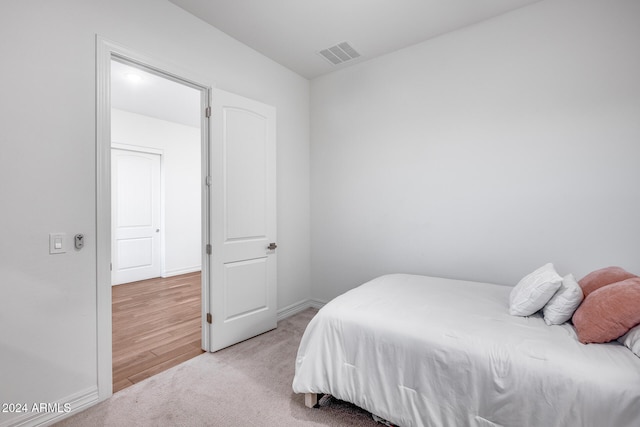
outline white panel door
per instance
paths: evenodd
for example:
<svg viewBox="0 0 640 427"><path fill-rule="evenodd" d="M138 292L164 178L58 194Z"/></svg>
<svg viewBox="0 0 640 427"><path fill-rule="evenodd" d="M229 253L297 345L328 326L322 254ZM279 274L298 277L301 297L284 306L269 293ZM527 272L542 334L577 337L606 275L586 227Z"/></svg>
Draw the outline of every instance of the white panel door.
<svg viewBox="0 0 640 427"><path fill-rule="evenodd" d="M210 240L212 244L210 304L213 322L210 327L210 351L215 351L275 328L277 321L276 292L276 250L269 245L276 242L276 173L275 108L234 94L215 89L212 92L212 117L211 124L212 140L210 164L212 173L211 214L211 233Z"/></svg>
<svg viewBox="0 0 640 427"><path fill-rule="evenodd" d="M161 266L160 217L161 207L160 178L161 156L156 154L118 149L111 150L112 206L112 285L125 283L157 277L161 276Z"/></svg>

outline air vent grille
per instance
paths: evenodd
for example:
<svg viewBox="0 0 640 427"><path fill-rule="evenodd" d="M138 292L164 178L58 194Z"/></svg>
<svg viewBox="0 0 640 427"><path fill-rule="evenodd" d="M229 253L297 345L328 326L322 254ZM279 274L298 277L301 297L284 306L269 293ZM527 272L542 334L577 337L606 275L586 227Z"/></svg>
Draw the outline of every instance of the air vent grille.
<svg viewBox="0 0 640 427"><path fill-rule="evenodd" d="M334 65L338 65L345 62L349 61L361 56L348 42L343 42L336 45L322 50L318 53L327 60Z"/></svg>

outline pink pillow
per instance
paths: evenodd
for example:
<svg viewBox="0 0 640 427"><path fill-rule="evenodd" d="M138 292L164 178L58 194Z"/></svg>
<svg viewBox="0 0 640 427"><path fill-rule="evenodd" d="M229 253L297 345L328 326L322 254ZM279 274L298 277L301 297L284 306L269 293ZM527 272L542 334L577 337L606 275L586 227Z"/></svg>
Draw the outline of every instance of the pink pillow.
<svg viewBox="0 0 640 427"><path fill-rule="evenodd" d="M608 285L628 279L628 278L637 277L635 274L630 273L619 267L612 266L593 271L581 279L579 282L585 298L592 292L604 286Z"/></svg>
<svg viewBox="0 0 640 427"><path fill-rule="evenodd" d="M597 289L587 296L574 314L572 319L580 342L585 343L602 343L612 341L625 334L632 328L640 323L640 277L634 277Z"/></svg>

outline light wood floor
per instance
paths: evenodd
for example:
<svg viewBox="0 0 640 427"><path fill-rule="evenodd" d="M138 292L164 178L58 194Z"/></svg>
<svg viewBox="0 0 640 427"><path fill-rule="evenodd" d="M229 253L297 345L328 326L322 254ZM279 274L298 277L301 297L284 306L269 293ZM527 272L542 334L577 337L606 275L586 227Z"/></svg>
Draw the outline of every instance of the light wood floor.
<svg viewBox="0 0 640 427"><path fill-rule="evenodd" d="M201 277L200 272L165 278L159 278L119 285L112 287L113 389L114 393L142 380L165 370L202 353L201 346Z"/></svg>

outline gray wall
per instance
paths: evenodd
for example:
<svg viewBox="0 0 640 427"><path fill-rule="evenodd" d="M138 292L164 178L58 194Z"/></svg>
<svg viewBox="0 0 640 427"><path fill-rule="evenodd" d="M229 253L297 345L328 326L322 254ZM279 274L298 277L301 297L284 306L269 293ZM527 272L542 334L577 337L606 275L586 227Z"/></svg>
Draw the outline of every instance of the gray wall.
<svg viewBox="0 0 640 427"><path fill-rule="evenodd" d="M98 0L10 1L0 2L0 50L2 54L0 112L0 188L2 235L0 246L0 402L64 402L93 393L97 386L96 339L96 34L153 58L175 65L214 84L219 88L277 107L278 243L278 308L283 308L307 299L310 293L309 252L309 82L164 0ZM85 233L86 245L82 251L69 250L66 254L49 255L49 232ZM0 425L15 420L19 414L1 414Z"/></svg>
<svg viewBox="0 0 640 427"><path fill-rule="evenodd" d="M310 296L325 301L375 276L387 272L410 272L510 284L545 262L553 261L561 273L584 274L600 266L616 264L640 274L640 194L636 188L640 178L640 49L640 1L546 1L312 81L310 111L309 82L165 1L11 0L0 3L0 51L3 55L0 106L0 195L3 238L0 247L0 373L2 402L62 402L91 393L97 386L96 345L95 38L97 34L152 57L175 64L216 83L217 87L276 106L278 121L278 307L282 309L306 300ZM82 251L48 255L49 232L85 233L87 244ZM14 414L0 414L0 426L16 419ZM309 152L309 117L313 119Z"/></svg>
<svg viewBox="0 0 640 427"><path fill-rule="evenodd" d="M619 265L640 274L640 166L640 24L640 2L631 0L591 1L545 1L367 62L313 80L311 93L312 141L312 297L325 301L377 275L392 272L417 273L513 285L528 272L551 261L562 274L574 273L578 278L590 271L608 265Z"/></svg>

